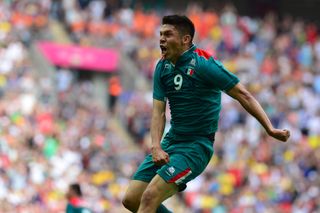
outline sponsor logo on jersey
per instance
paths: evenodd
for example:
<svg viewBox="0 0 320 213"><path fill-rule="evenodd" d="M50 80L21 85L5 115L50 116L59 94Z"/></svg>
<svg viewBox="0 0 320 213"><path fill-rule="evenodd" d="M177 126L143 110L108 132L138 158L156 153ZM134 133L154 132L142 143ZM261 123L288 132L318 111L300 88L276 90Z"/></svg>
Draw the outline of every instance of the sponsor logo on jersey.
<svg viewBox="0 0 320 213"><path fill-rule="evenodd" d="M193 59L190 61L190 65L195 66L195 61L196 63L195 59Z"/></svg>
<svg viewBox="0 0 320 213"><path fill-rule="evenodd" d="M167 175L172 176L174 174L175 170L176 169L172 166L168 168L167 167L166 173Z"/></svg>
<svg viewBox="0 0 320 213"><path fill-rule="evenodd" d="M171 173L169 174L173 174L175 172L175 168L172 166L168 168L168 171Z"/></svg>

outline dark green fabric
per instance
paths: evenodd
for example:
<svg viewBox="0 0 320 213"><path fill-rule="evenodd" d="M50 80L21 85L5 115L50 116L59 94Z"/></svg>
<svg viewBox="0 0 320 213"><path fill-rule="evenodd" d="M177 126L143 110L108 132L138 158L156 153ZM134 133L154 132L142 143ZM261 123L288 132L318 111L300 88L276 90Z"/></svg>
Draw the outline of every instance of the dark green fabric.
<svg viewBox="0 0 320 213"><path fill-rule="evenodd" d="M92 212L88 209L83 207L77 207L73 206L69 203L67 204L66 213L90 213Z"/></svg>
<svg viewBox="0 0 320 213"><path fill-rule="evenodd" d="M212 156L214 151L213 146L213 141L207 137L201 136L178 136L170 132L166 134L161 144L162 149L169 154L170 158L170 162L162 166L157 166L153 163L151 154L148 155L138 168L136 172L133 177L134 180L138 180L146 182L150 182L155 175L157 174L161 177L167 182L175 183L179 187L179 191L183 191L186 187L187 183L196 177L201 174L206 167L210 160Z"/></svg>
<svg viewBox="0 0 320 213"><path fill-rule="evenodd" d="M173 213L167 209L162 203L158 208L156 212L157 213Z"/></svg>
<svg viewBox="0 0 320 213"><path fill-rule="evenodd" d="M154 74L153 89L153 98L157 100L164 101L168 99L171 112L171 125L172 131L179 134L196 135L207 135L216 132L218 127L219 114L221 109L221 91L227 91L236 85L240 81L236 76L224 68L222 64L204 51L196 48L196 46L192 46L189 50L184 53L178 60L175 66L170 61L162 59L158 63Z"/></svg>

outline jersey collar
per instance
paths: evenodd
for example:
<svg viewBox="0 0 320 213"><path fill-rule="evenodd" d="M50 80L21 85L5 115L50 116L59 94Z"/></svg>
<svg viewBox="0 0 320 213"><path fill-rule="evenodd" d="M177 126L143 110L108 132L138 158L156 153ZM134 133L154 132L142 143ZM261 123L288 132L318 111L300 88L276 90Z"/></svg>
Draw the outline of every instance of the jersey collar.
<svg viewBox="0 0 320 213"><path fill-rule="evenodd" d="M192 46L187 50L180 55L178 59L176 64L180 63L184 63L186 61L190 60L191 55L192 57L192 51L193 53L196 48L196 47L193 43Z"/></svg>

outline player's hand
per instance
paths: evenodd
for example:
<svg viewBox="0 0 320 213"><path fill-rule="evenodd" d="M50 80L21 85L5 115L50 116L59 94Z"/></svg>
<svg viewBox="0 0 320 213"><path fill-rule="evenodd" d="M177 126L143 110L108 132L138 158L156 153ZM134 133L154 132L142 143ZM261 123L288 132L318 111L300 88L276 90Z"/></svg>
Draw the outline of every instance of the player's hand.
<svg viewBox="0 0 320 213"><path fill-rule="evenodd" d="M153 161L155 164L156 165L160 166L165 164L169 162L169 157L168 153L164 152L166 151L163 151L161 147L153 147L152 150L152 157Z"/></svg>
<svg viewBox="0 0 320 213"><path fill-rule="evenodd" d="M286 129L274 129L270 131L269 134L272 137L283 142L286 142L290 136L290 131Z"/></svg>

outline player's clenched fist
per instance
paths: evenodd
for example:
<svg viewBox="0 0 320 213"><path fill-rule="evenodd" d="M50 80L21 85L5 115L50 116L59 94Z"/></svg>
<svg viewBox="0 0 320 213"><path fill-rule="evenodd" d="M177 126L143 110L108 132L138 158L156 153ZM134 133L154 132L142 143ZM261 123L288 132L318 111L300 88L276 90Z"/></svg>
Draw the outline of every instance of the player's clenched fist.
<svg viewBox="0 0 320 213"><path fill-rule="evenodd" d="M168 153L164 152L166 151L163 151L161 147L153 147L152 150L152 156L153 162L157 165L163 165L169 162L169 157Z"/></svg>
<svg viewBox="0 0 320 213"><path fill-rule="evenodd" d="M283 142L286 142L290 136L290 131L286 129L274 129L270 131L269 134L272 137Z"/></svg>

